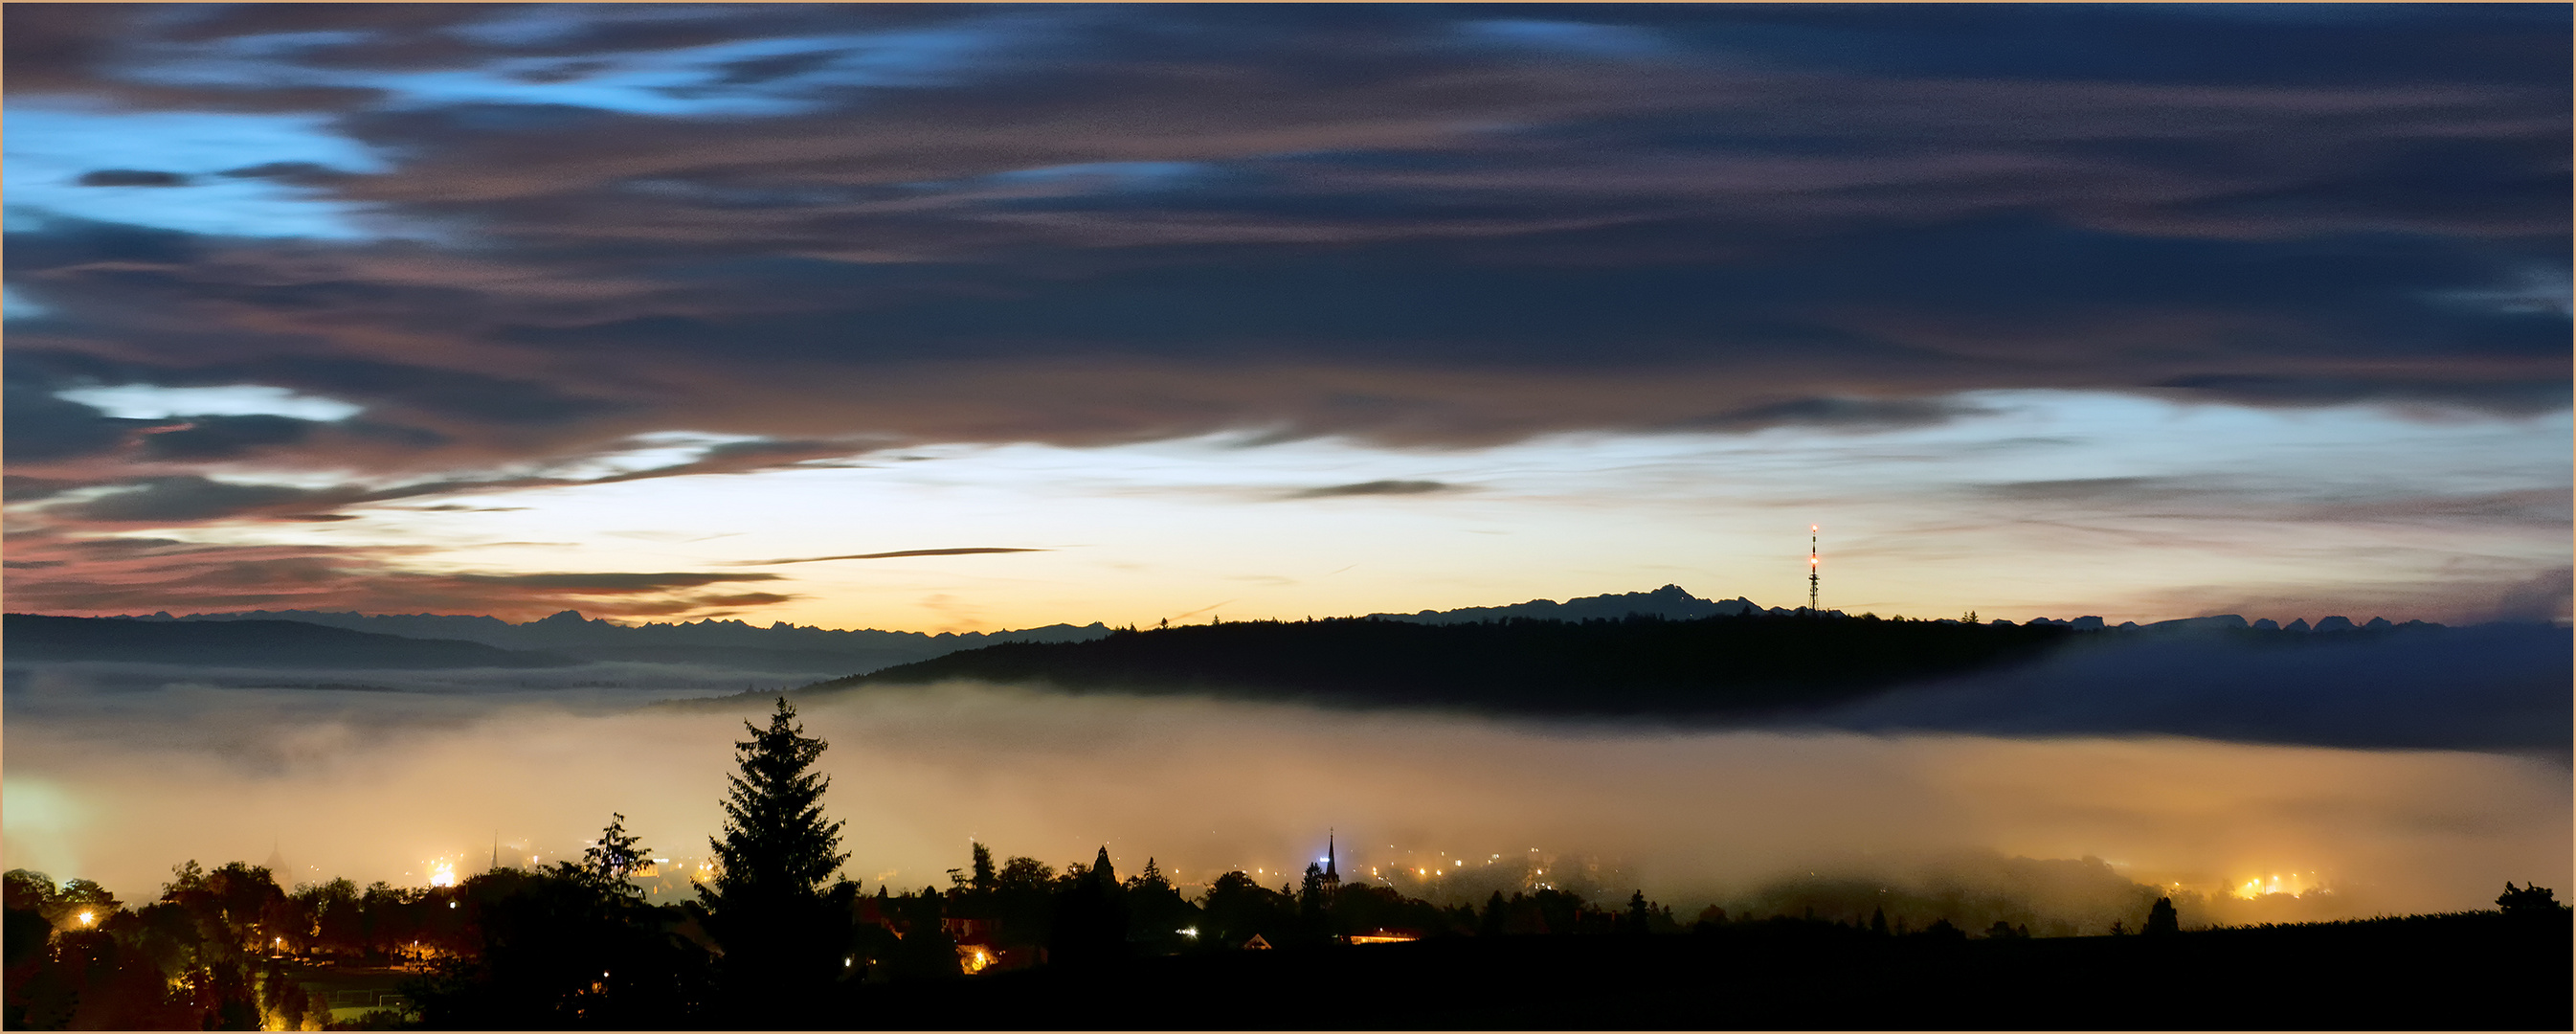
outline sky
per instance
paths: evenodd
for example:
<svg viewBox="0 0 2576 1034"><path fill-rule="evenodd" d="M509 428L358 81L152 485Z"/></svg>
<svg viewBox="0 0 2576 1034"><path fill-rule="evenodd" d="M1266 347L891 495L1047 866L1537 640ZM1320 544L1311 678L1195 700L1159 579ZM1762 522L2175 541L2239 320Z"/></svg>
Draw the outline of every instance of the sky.
<svg viewBox="0 0 2576 1034"><path fill-rule="evenodd" d="M2567 618L2570 580L2569 13L2565 6L1413 6L35 5L6 7L6 605L55 614L307 609L766 622L936 631L1444 609L1680 585L1705 597L1802 604L1808 526L1821 526L1826 606L1908 616L2493 620Z"/></svg>

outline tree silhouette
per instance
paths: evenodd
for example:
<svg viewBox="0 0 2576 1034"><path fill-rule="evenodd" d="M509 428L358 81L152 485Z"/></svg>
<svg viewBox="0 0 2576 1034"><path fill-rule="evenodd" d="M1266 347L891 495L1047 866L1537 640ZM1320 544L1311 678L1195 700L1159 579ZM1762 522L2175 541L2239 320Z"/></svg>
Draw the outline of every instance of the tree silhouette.
<svg viewBox="0 0 2576 1034"><path fill-rule="evenodd" d="M744 722L751 739L736 743L739 773L729 778L723 837L709 840L720 868L712 882L698 886L708 932L724 950L723 977L749 1019L785 1022L771 1013L789 1003L820 1005L808 1000L845 974L844 953L850 934L850 902L857 887L843 880L826 896L821 885L849 855L838 850L842 823L824 820L820 799L830 783L827 776L809 770L828 745L822 739L804 736L793 706L782 696L766 729Z"/></svg>
<svg viewBox="0 0 2576 1034"><path fill-rule="evenodd" d="M1296 917L1294 897L1264 888L1248 874L1235 870L1221 875L1211 884L1202 904L1202 940L1231 947L1240 945L1257 933L1272 941L1281 939L1295 927Z"/></svg>
<svg viewBox="0 0 2576 1034"><path fill-rule="evenodd" d="M2178 914L2170 897L2159 897L2155 902L2146 921L2143 933L2150 936L2179 933Z"/></svg>
<svg viewBox="0 0 2576 1034"><path fill-rule="evenodd" d="M990 892L997 887L997 874L990 850L979 842L972 844L972 866L969 886L974 890L980 892Z"/></svg>
<svg viewBox="0 0 2576 1034"><path fill-rule="evenodd" d="M903 937L891 947L888 968L894 978L906 980L944 979L959 977L962 973L956 942L943 923L942 897L936 888L926 886L919 892L891 900L892 917L900 925Z"/></svg>
<svg viewBox="0 0 2576 1034"><path fill-rule="evenodd" d="M1048 945L1051 964L1077 968L1104 965L1125 956L1129 922L1122 891L1104 845L1090 867L1069 866L1065 888L1056 893Z"/></svg>
<svg viewBox="0 0 2576 1034"><path fill-rule="evenodd" d="M1640 889L1633 892L1628 904L1628 910L1619 918L1619 927L1622 932L1634 935L1642 935L1650 932L1650 922L1654 911Z"/></svg>
<svg viewBox="0 0 2576 1034"><path fill-rule="evenodd" d="M1128 941L1144 949L1160 953L1175 952L1192 946L1192 942L1180 931L1185 928L1196 929L1200 911L1180 895L1150 856L1142 871L1124 882L1123 896L1129 918Z"/></svg>
<svg viewBox="0 0 2576 1034"><path fill-rule="evenodd" d="M843 823L824 821L820 802L830 777L808 770L828 746L822 739L803 736L794 707L782 696L766 730L744 722L753 739L736 743L739 774L729 778L724 836L709 840L721 867L708 895L715 902L755 908L774 902L793 901L811 895L849 855L836 851Z"/></svg>
<svg viewBox="0 0 2576 1034"><path fill-rule="evenodd" d="M600 840L586 849L580 862L560 862L554 867L556 875L583 885L601 893L618 897L641 897L643 892L628 880L649 854L649 848L639 847L640 838L629 834L624 830L622 813L612 813L612 822L604 827Z"/></svg>
<svg viewBox="0 0 2576 1034"><path fill-rule="evenodd" d="M2554 892L2535 883L2518 889L2508 880L2504 892L2496 899L2496 903L2505 916L2517 918L2556 915L2566 909L2554 901Z"/></svg>

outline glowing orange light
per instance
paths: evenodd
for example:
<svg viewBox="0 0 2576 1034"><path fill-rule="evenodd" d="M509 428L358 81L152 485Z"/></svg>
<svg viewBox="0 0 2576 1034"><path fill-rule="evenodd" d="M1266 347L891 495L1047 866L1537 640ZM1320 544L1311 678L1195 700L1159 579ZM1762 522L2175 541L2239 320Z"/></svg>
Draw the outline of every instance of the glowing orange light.
<svg viewBox="0 0 2576 1034"><path fill-rule="evenodd" d="M78 923L83 926L93 925L95 921L95 916L93 912L89 911L83 911L78 914Z"/></svg>

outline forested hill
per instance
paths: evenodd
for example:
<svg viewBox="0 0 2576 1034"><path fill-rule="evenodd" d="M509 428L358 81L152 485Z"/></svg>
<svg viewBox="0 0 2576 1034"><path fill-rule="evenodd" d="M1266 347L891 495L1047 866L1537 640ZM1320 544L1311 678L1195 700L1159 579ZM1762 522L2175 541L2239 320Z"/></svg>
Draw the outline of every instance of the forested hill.
<svg viewBox="0 0 2576 1034"><path fill-rule="evenodd" d="M1430 624L1457 624L1523 618L1569 621L1604 619L1614 620L1636 615L1678 620L1766 611L1746 598L1715 600L1700 599L1672 583L1655 590L1574 598L1559 602L1540 598L1513 605L1471 607L1442 611L1424 610L1412 613L1378 613L1370 617ZM1786 609L1772 608L1767 613L1786 614Z"/></svg>
<svg viewBox="0 0 2576 1034"><path fill-rule="evenodd" d="M1183 692L1365 706L1448 707L1559 715L1747 715L1844 702L1897 684L2015 663L2080 633L2048 625L2012 626L1746 614L1679 621L1647 617L1580 622L1520 619L1470 624L1431 624L1370 618L1225 623L1143 631L1125 630L1088 642L1000 644L809 686L806 690L958 680L1043 684L1074 691Z"/></svg>

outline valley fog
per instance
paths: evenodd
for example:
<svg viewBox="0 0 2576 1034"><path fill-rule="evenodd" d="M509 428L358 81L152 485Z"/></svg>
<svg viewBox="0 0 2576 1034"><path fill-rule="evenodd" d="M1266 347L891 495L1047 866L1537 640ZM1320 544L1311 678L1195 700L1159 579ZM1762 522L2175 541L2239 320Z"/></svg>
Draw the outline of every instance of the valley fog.
<svg viewBox="0 0 2576 1034"><path fill-rule="evenodd" d="M945 886L973 840L1061 867L1105 845L1124 874L1153 861L1182 884L1240 867L1271 886L1292 882L1336 830L1341 873L1433 899L1474 899L1539 880L1621 896L1634 887L1682 912L1776 900L1780 884L1845 877L1922 883L2005 858L2099 859L2125 879L2217 896L2233 889L2309 891L2298 918L2487 908L2504 881L2557 883L2570 875L2570 790L2565 768L2546 759L2459 751L2383 751L2237 744L2185 739L1713 731L1410 713L1353 713L1183 697L1068 696L1009 686L956 683L799 698L806 732L828 739L826 815L844 821L845 874L870 886ZM422 886L436 875L576 856L614 812L674 867L705 854L744 719L763 720L771 698L664 702L742 690L745 678L710 672L645 691L565 675L541 690L499 676L401 684L298 672L289 689L100 666L13 673L8 701L5 846L11 866L98 880L130 904L152 899L176 862L284 859L283 885L334 877Z"/></svg>

